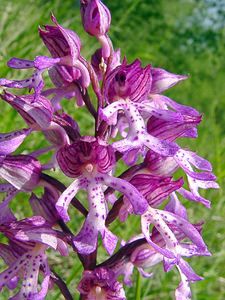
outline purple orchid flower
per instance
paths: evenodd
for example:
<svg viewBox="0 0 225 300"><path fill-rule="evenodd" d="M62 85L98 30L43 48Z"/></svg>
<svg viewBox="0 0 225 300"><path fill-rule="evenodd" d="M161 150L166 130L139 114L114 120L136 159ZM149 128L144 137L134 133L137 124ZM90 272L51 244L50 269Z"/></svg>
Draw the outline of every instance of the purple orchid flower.
<svg viewBox="0 0 225 300"><path fill-rule="evenodd" d="M94 251L96 247L98 231L101 233L104 245L108 252L112 253L116 245L117 238L105 227L105 221L107 213L106 202L104 196L104 185L108 186L123 193L130 201L135 214L141 214L147 209L147 202L139 192L129 183L121 179L109 175L113 168L115 163L114 153L112 148L101 141L91 137L84 137L73 144L60 149L57 154L57 159L60 167L64 173L68 176L76 179L59 198L56 205L57 210L64 221L68 221L69 217L67 211L70 202L80 188L88 191L89 213L81 230L74 240L75 245L80 253L88 254Z"/></svg>
<svg viewBox="0 0 225 300"><path fill-rule="evenodd" d="M171 141L173 138L166 138L170 135L187 135L194 138L196 134L195 126L200 122L201 117L197 111L191 108L177 104L167 97L155 94L152 94L152 87L154 93L163 91L187 77L169 73L161 69L156 77L156 69L152 73L152 68L141 69L140 62L136 61L132 65L127 65L125 60L122 65L118 67L109 74L106 81L105 90L105 95L109 102L113 102L105 108L100 110L100 116L110 125L116 125L118 121L117 114L118 110L123 110L127 121L128 132L124 139L118 142L113 143L114 148L120 152L124 153L124 159L129 165L136 161L138 152L144 153L146 147L164 156L174 156L179 147ZM161 133L166 132L166 125L169 127L172 122L174 129L170 127L170 131L166 136ZM143 121L150 117L146 134L146 125ZM151 118L158 120L155 127L152 125ZM157 137L153 130L157 127ZM161 86L157 90L156 86ZM170 106L175 112L170 110ZM150 99L147 101L147 96Z"/></svg>
<svg viewBox="0 0 225 300"><path fill-rule="evenodd" d="M191 191L188 191L182 187L176 191L186 198L191 201L199 202L206 206L206 207L210 207L210 201L202 197L199 193L198 189L201 188L206 189L211 188L218 189L219 185L215 181L216 178L211 171L212 171L212 167L210 163L206 160L199 156L193 152L180 149L174 157L175 158L167 157L163 157L160 155L151 151L146 154L144 165L147 167L143 169L147 171L147 172L156 175L170 176L176 172L180 167L184 171L188 179L188 184ZM195 172L194 168L205 171L208 172Z"/></svg>
<svg viewBox="0 0 225 300"><path fill-rule="evenodd" d="M44 86L44 82L42 78L42 74L45 69L55 65L56 64L60 62L60 60L58 59L52 59L47 57L42 57L41 56L36 58L34 61L30 60L15 58L10 59L7 64L10 68L19 69L27 69L34 68L35 70L33 74L29 78L22 80L10 80L3 78L0 79L0 85L5 87L12 88L19 88L17 89L28 88L30 92L33 88L34 90L34 98L36 101L39 97L42 90Z"/></svg>
<svg viewBox="0 0 225 300"><path fill-rule="evenodd" d="M123 110L129 125L129 130L126 137L122 140L113 143L113 148L124 154L124 159L128 164L132 164L137 160L137 156L140 152L144 154L146 147L164 156L174 156L179 148L175 143L169 142L154 137L147 132L144 120L140 112L143 106L146 107L146 104L142 104L142 101L145 100L150 91L152 79L151 74L151 67L149 66L142 69L140 65L140 61L137 60L128 66L125 59L121 65L116 68L107 76L105 88L105 96L111 104L100 110L100 117L110 125L115 125L117 122L117 113L119 110ZM169 112L168 110L158 110L152 106L147 109L150 111L154 116L154 114L163 119L173 118L175 121L180 120L181 116L178 114Z"/></svg>
<svg viewBox="0 0 225 300"><path fill-rule="evenodd" d="M205 246L200 248L196 245L196 241L192 243L183 242L181 241L188 238L194 240L193 238L194 234L196 239L202 240L200 233L202 228L202 224L191 225L189 222L189 229L183 229L181 224L177 224L177 222L172 222L174 223L168 224L168 228L172 231L180 248L180 254L179 259L175 262L173 258L165 258L166 251L158 251L168 246L167 241L173 242L171 238L166 232L166 228L164 228L164 235L159 227L159 226L154 227L151 234L151 245L145 241L143 239L141 235L136 237L129 241L128 245L124 247L124 251L122 252L122 258L117 255L113 255L116 256L104 264L109 267L110 267L117 277L124 274L124 284L131 286L132 284L131 275L132 275L134 267L137 267L142 276L146 278L152 277L154 273L147 273L145 270L152 267L161 262L164 262L164 267L165 271L169 271L172 267L175 264L180 274L181 282L175 293L177 300L186 299L185 296L191 296L190 283L196 281L204 279L194 273L194 272L191 268L181 257L182 256L190 257L191 256L208 256L210 254ZM166 211L171 213L179 219L188 223L186 210L177 199L171 197L171 200L165 208ZM141 242L130 251L129 243L134 244L139 241ZM188 232L190 229L192 233ZM183 292L183 298L181 297Z"/></svg>
<svg viewBox="0 0 225 300"><path fill-rule="evenodd" d="M83 88L86 89L90 83L90 79L88 71L84 64L80 55L80 50L81 46L79 37L73 31L66 29L59 25L53 14L51 17L56 26L45 26L46 31L40 28L39 30L40 36L52 55L53 55L53 59L46 56L37 56L34 60L30 60L15 58L10 59L8 62L8 66L15 69L30 69L34 68L35 70L31 77L24 80L14 80L0 79L0 85L9 88L19 88L19 89L28 87L30 91L33 88L35 92L34 96L34 100L38 99L44 86L44 82L42 78L42 74L46 69L50 69L58 65L66 67L59 69L63 79L69 82L81 78L81 83Z"/></svg>
<svg viewBox="0 0 225 300"><path fill-rule="evenodd" d="M0 150L2 145L2 154L6 154L6 150L7 152L6 147L10 145L11 149L17 148L22 142L25 137L33 131L42 131L49 142L54 146L51 148L56 150L60 147L66 144L71 143L65 129L62 127L62 122L66 128L70 127L74 128L69 131L73 131L74 135L79 135L79 129L77 123L69 117L71 121L66 121L62 119L68 118L65 114L60 117L59 115L53 115L53 108L49 100L43 96L40 96L38 101L34 102L34 95L17 96L8 92L6 92L0 96L1 98L8 103L21 115L25 122L29 125L30 129L20 131L6 135L3 135L2 137L3 143L0 138ZM57 166L54 154L51 161L43 166L43 169L52 168ZM33 156L38 156L42 152L41 148L40 150L34 153Z"/></svg>
<svg viewBox="0 0 225 300"><path fill-rule="evenodd" d="M17 194L21 191L27 192L31 192L35 187L41 184L41 165L38 160L31 156L25 155L17 155L13 156L9 155L3 156L3 158L0 154L0 178L5 180L9 183L0 183L0 192L7 193L3 199L0 204L0 212L1 210L0 219L0 223L3 224L6 219L10 221L14 218L11 211L8 206L8 205Z"/></svg>
<svg viewBox="0 0 225 300"><path fill-rule="evenodd" d="M152 277L154 273L148 273L143 269L150 268L163 261L163 256L155 251L152 247L147 244L143 244L143 245L136 248L133 252L130 257L130 261L125 265L123 271L121 267L121 272L125 272L124 282L129 285L133 282L129 279L133 271L134 266L138 268L138 270L143 277L148 278ZM178 288L176 289L175 294L176 300L184 300L191 299L191 294L190 283L204 279L193 272L190 266L189 266L182 260L181 264L183 269L186 267L185 274L184 273L179 265L176 266L178 270L180 275L181 281ZM157 233L155 236L157 237ZM160 241L157 242L160 243Z"/></svg>
<svg viewBox="0 0 225 300"><path fill-rule="evenodd" d="M188 183L191 191L190 192L180 187L179 192L186 198L192 201L202 202L206 207L210 207L210 202L199 195L198 188L219 188L218 184L214 182L216 178L212 173L212 167L210 163L195 153L190 151L179 149L173 158L165 157L151 151L146 154L145 162L149 171L153 174L161 174L167 176L172 175L179 167L183 169L188 179ZM186 107L173 103L172 100L163 96L164 105L168 105L182 113L184 120L178 123L162 120L153 116L148 120L147 127L148 132L158 138L162 138L168 141L175 141L175 139L182 137L195 138L197 134L196 124L197 126L201 120L201 117L199 113L191 108ZM196 169L207 172L195 172Z"/></svg>
<svg viewBox="0 0 225 300"><path fill-rule="evenodd" d="M113 272L113 271L109 270L105 268L96 268L95 270L91 271L84 271L83 276L78 286L78 289L82 296L86 299L98 300L99 299L112 299L125 300L126 298L124 290L122 284L117 281Z"/></svg>
<svg viewBox="0 0 225 300"><path fill-rule="evenodd" d="M33 88L34 89L35 95L35 99L37 99L41 92L44 86L44 83L42 77L42 72L44 71L35 71L30 78L29 78L22 80L9 80L4 78L0 78L0 86L11 88L19 88L17 89L28 88L30 92ZM22 59L21 61L21 65L23 63Z"/></svg>
<svg viewBox="0 0 225 300"><path fill-rule="evenodd" d="M161 211L157 209L149 208L148 212L142 216L142 229L145 237L148 243L159 253L163 255L164 263L164 267L165 271L169 271L174 265L178 265L185 276L192 280L192 273L188 264L180 257L185 256L190 257L194 255L210 255L204 242L201 236L198 231L194 226L189 223L185 217L183 217L183 210L180 210L182 216L170 211L173 206L172 204L168 210ZM148 229L151 222L163 238L165 243L164 247L153 242L149 235ZM191 240L193 244L181 244L177 238L175 234L176 231L181 232L190 240Z"/></svg>
<svg viewBox="0 0 225 300"><path fill-rule="evenodd" d="M166 177L156 176L149 174L143 174L139 173L141 174L134 175L129 182L137 188L137 189L143 196L151 207L158 207L164 200L168 198L169 195L176 190L182 187L183 183L183 179L181 177L178 181L173 181L171 177ZM132 206L124 195L123 200L123 204L120 209L119 214L120 220L124 222L128 218L128 213L132 213Z"/></svg>
<svg viewBox="0 0 225 300"><path fill-rule="evenodd" d="M48 289L50 278L50 271L45 250L49 247L60 251L61 255L66 255L68 254L65 242L57 236L57 232L51 229L50 225L41 217L34 217L1 225L0 226L0 230L10 241L9 246L2 244L0 246L0 257L1 255L9 267L0 274L0 290L6 285L10 286L12 289L16 288L19 279L22 279L22 285L20 291L13 297L10 299L45 299ZM44 276L40 290L38 290L38 276L40 268L42 269Z"/></svg>
<svg viewBox="0 0 225 300"><path fill-rule="evenodd" d="M39 33L41 38L51 54L54 59L60 58L60 65L56 65L57 72L59 73L61 78L60 80L65 82L70 83L77 80L81 77L81 83L83 88L87 88L90 82L90 79L88 71L83 62L85 60L80 56L81 43L79 38L76 33L68 29L63 28L57 21L54 15L52 15L51 18L55 26L47 25L44 26L44 30L41 28L39 28Z"/></svg>

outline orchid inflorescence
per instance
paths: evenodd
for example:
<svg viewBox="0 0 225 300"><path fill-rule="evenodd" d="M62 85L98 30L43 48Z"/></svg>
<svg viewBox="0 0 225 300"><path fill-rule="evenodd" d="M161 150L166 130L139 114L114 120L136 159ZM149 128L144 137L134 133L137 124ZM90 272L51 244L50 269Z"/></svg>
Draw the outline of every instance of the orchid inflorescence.
<svg viewBox="0 0 225 300"><path fill-rule="evenodd" d="M190 283L203 279L193 271L185 257L211 255L201 235L203 221L192 225L188 219L187 210L182 203L186 199L210 207L210 201L201 196L198 189L218 188L210 163L195 153L179 146L177 142L178 138L196 138L198 125L202 118L201 114L193 108L179 104L161 93L187 78L150 65L143 68L139 59L129 64L126 58L121 59L120 50L114 50L112 42L108 35L111 19L109 9L99 0L80 0L82 21L85 31L98 39L101 47L94 52L90 62L80 55L81 45L79 36L74 32L61 26L52 13L51 17L53 24L39 28L39 34L44 44L50 52L50 56L38 56L33 60L11 58L8 62L9 68L33 70L31 77L23 80L0 79L0 85L6 88L0 97L21 115L27 126L22 129L0 135L0 191L6 195L0 204L0 232L8 240L8 244L0 242L0 254L7 267L0 275L0 288L15 289L20 283L20 287L11 299L45 299L49 289L58 284L64 299L74 299L66 285L49 265L47 249L50 248L64 256L69 255L69 249L76 252L83 266L84 271L77 288L82 299L126 299L124 285L132 286L132 270L136 267L142 276L151 277L154 273L147 273L148 269L162 261L165 273L169 271L175 266L180 274L181 281L175 292L176 300L186 300L191 299ZM69 115L62 111L61 99L76 99L77 109L81 106L85 106L96 124L92 136L82 136L77 122ZM129 224L129 215L134 215L140 222L140 231L134 228L134 236L130 236L128 241L122 240L117 247L119 237L109 229L111 223L118 219ZM29 193L33 216L18 221L8 204L21 192ZM13 154L28 136L40 131L48 143L48 147L37 149L28 154ZM72 204L83 217L83 224L75 235L66 223L72 218L76 218L76 213L68 211ZM61 179L72 178L72 183L67 187L53 175L56 168L62 171ZM100 263L97 256L98 249L102 244L109 257ZM114 175L120 161L124 161L128 168L118 177ZM19 89L28 88L30 94L18 95L8 92L10 88ZM43 74L46 70L54 87L45 89ZM88 208L85 207L83 197L79 200L77 194L82 189L87 197ZM89 97L88 90L91 86L97 100L97 104ZM51 158L41 163L40 155L49 154ZM36 194L36 187L42 188L42 197ZM184 177L177 179L177 171L183 172Z"/></svg>

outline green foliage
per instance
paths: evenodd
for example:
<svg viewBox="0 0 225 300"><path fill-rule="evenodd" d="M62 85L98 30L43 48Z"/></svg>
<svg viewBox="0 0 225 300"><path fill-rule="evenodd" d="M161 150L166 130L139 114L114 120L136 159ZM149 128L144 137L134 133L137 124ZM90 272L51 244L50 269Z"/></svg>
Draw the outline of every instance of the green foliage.
<svg viewBox="0 0 225 300"><path fill-rule="evenodd" d="M144 64L150 63L176 73L190 74L190 79L166 93L172 98L183 104L194 106L204 114L204 118L199 130L199 139L187 145L212 162L221 187L220 191L209 191L205 193L212 202L212 209L208 210L200 205L186 202L191 220L195 223L201 219L205 221L203 236L213 256L209 258L195 258L191 260L191 264L198 274L206 279L193 285L193 300L225 299L225 271L224 267L225 255L224 225L225 205L224 187L225 165L224 161L225 143L225 94L224 83L225 57L224 1L208 0L177 0L173 1L157 0L109 0L105 1L106 5L112 10L112 26L110 35L116 47L120 47L130 63L136 57L142 58ZM83 45L82 54L90 57L98 45L96 41L85 34L82 30L80 20L78 3L73 0L62 1L58 0L43 1L21 0L1 0L0 13L0 76L11 78L24 78L25 73L12 71L6 67L6 61L13 56L30 59L39 54L48 54L37 36L37 28L39 24L50 23L49 15L52 10L59 20L65 27L69 27L81 35ZM173 292L178 284L178 275L174 270L167 274L163 273L162 266L156 266L154 278L148 279L141 279L141 299L147 300L160 299L173 299ZM49 251L51 263L68 284L71 291L75 295L76 285L81 275L81 266L75 254L65 260ZM12 108L1 102L0 116L1 120L1 132L23 127L23 122ZM78 119L80 126L88 130L88 134L92 133L93 122L87 116L85 109L77 110L71 102L65 102L65 109ZM134 228L138 229L139 221L136 217L132 227L124 224L119 228L118 222L112 225L112 230L118 231L125 238L131 238ZM20 149L31 149L43 146L44 140L37 136L33 136ZM25 201L21 195L12 203L21 216L29 213L24 211ZM75 233L82 219L75 215L71 222L71 226ZM134 299L136 291L135 286L127 291L127 299ZM61 299L57 291L51 291L47 299ZM1 299L7 299L8 295L5 289L1 295ZM100 253L100 259L104 257L105 253ZM79 299L77 294L73 299ZM75 212L71 209L71 216Z"/></svg>

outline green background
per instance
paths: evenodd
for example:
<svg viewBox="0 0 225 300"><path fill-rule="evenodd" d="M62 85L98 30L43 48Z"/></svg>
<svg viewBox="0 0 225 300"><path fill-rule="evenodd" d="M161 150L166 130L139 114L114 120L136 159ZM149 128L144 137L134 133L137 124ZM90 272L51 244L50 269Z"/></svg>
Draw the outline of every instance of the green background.
<svg viewBox="0 0 225 300"><path fill-rule="evenodd" d="M115 48L121 48L122 54L127 56L128 61L132 62L137 57L141 59L144 65L149 63L156 67L161 67L175 73L188 74L189 79L170 90L166 94L180 103L193 106L203 113L204 117L202 123L199 127L199 138L193 141L189 141L186 145L212 162L216 176L221 187L220 191L208 191L201 193L212 201L212 208L209 210L199 204L185 202L191 221L196 222L201 219L205 221L203 235L213 257L191 258L191 266L206 280L192 284L193 299L204 300L220 300L225 299L225 224L224 220L225 212L224 182L225 168L224 158L225 146L224 132L225 128L225 78L224 74L225 66L225 6L223 0L206 0L202 1L186 0L174 0L170 1L162 0L109 0L104 3L110 8L112 15L112 22L110 35ZM79 7L78 2L53 0L49 1L38 0L34 1L29 0L11 1L1 0L0 11L0 77L20 79L25 78L26 72L11 70L6 66L6 61L14 56L22 58L32 59L37 55L43 55L48 54L37 34L38 25L50 23L49 17L51 10L63 26L74 30L80 35L82 42L82 56L90 57L98 45L97 41L84 33L80 22ZM179 276L175 270L165 274L161 265L155 268L155 276L150 279L141 279L141 299L173 299L174 292L179 280ZM68 284L70 289L74 295L74 299L78 299L76 292L76 283L80 277L80 264L73 253L70 258L64 259L49 251L50 262ZM1 102L0 117L0 132L6 132L10 130L22 128L24 124L18 115L6 103ZM92 134L93 121L87 114L84 108L77 110L71 102L65 102L64 110L73 115L79 123L84 134ZM112 231L117 232L120 236L129 238L139 230L139 220L135 218L119 227L119 223L115 223L112 227ZM25 195L21 195L12 202L12 207L19 217L29 216L31 212L27 208ZM44 145L43 138L37 134L30 138L20 147L19 151L36 149ZM76 231L82 219L71 208L71 215L75 214L70 226ZM136 288L135 284L137 273L134 273L134 286L127 291L127 299L135 299ZM56 288L49 292L47 299L61 299ZM0 296L0 299L8 299L8 292L4 289ZM69 183L63 177L64 183ZM102 253L100 259L106 254Z"/></svg>

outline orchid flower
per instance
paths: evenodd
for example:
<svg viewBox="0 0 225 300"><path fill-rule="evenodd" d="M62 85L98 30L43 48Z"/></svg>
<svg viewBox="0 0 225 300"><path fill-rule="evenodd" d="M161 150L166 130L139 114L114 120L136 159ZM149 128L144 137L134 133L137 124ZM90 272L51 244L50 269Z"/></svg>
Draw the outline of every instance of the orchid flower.
<svg viewBox="0 0 225 300"><path fill-rule="evenodd" d="M122 140L113 143L114 149L124 154L125 161L129 164L133 164L137 159L138 152L144 154L146 147L164 156L174 156L179 148L175 143L165 141L154 137L147 132L144 120L139 111L140 110L139 106L140 102L146 98L151 88L151 66L148 66L142 69L138 60L134 61L131 65L127 65L126 60L124 60L121 66L119 66L112 71L108 76L106 80L105 95L110 103L107 107L99 110L100 117L110 125L115 125L117 122L117 112L122 109L129 125L129 130L126 137ZM151 113L156 115L163 119L169 119L173 116L175 121L180 119L180 115L177 116L176 113L171 113L166 110L158 110L153 107L149 107Z"/></svg>
<svg viewBox="0 0 225 300"><path fill-rule="evenodd" d="M117 281L113 271L109 270L105 268L98 268L92 271L84 271L82 278L78 286L78 289L82 296L84 296L86 300L87 299L97 300L100 299L113 299L124 300L126 299L125 292L123 288L122 284Z"/></svg>
<svg viewBox="0 0 225 300"><path fill-rule="evenodd" d="M90 82L89 75L80 55L80 51L81 45L80 40L76 33L70 30L66 29L59 25L54 15L50 16L55 25L55 26L46 25L44 30L40 28L39 31L40 36L54 58L52 58L45 56L37 56L34 60L30 60L15 58L10 59L8 62L8 66L15 69L35 69L35 70L31 77L24 80L14 80L0 79L0 85L9 88L19 88L19 89L28 87L30 91L33 88L35 92L34 100L38 100L45 83L42 78L42 73L46 70L59 66L57 70L60 72L63 79L69 82L81 78L81 83L83 88L86 89Z"/></svg>
<svg viewBox="0 0 225 300"><path fill-rule="evenodd" d="M125 246L121 248L121 257L117 254L105 263L104 266L109 268L118 276L123 274L125 284L131 286L132 284L131 276L133 272L134 267L137 267L142 276L146 278L152 277L153 273L146 272L146 269L151 268L162 261L164 264L165 271L169 271L175 263L181 278L181 282L175 293L177 300L186 300L191 296L190 283L195 281L202 280L202 278L195 274L191 267L180 257L184 256L188 257L193 256L206 256L211 255L203 244L203 248L197 246L197 243L201 244L202 239L200 233L202 228L202 224L190 225L178 224L178 220L183 222L187 222L187 212L183 205L176 199L172 198L168 205L166 206L165 211L172 213L174 217L173 221L163 228L159 225L160 219L159 214L154 216L158 218L154 228L152 229L150 245L148 234L143 236L147 239L145 239L140 235L130 240ZM174 257L168 258L171 253L167 252L169 248L174 250L174 240L179 254L177 261ZM187 239L192 239L192 243L182 242L182 240ZM173 236L170 236L169 230L173 231ZM137 246L132 247L129 246L136 243ZM173 247L170 248L169 243Z"/></svg>
<svg viewBox="0 0 225 300"><path fill-rule="evenodd" d="M78 141L70 145L60 149L57 154L57 159L60 167L64 173L68 176L76 179L60 197L56 204L57 210L64 221L68 221L69 217L67 210L70 202L80 189L86 190L88 194L89 209L89 213L81 230L74 240L75 245L80 253L88 254L94 251L96 247L98 232L100 232L103 240L104 245L108 252L112 253L116 245L117 238L105 227L105 221L107 213L107 207L104 195L104 185L111 187L127 196L133 208L134 214L142 214L147 208L147 202L134 186L123 180L114 177L108 174L113 169L115 162L114 154L112 148L101 141L91 137L83 137Z"/></svg>
<svg viewBox="0 0 225 300"><path fill-rule="evenodd" d="M8 268L0 274L0 289L9 284L12 289L16 288L17 284L20 279L22 280L22 285L20 290L12 299L45 299L48 289L50 277L50 271L45 251L49 247L60 251L61 255L68 255L66 244L63 240L57 237L57 232L51 229L50 225L41 217L34 217L1 225L0 226L0 231L11 241L9 246L2 244L0 246L0 254L8 265ZM41 267L44 274L44 278L41 285L41 289L38 291L38 275Z"/></svg>

